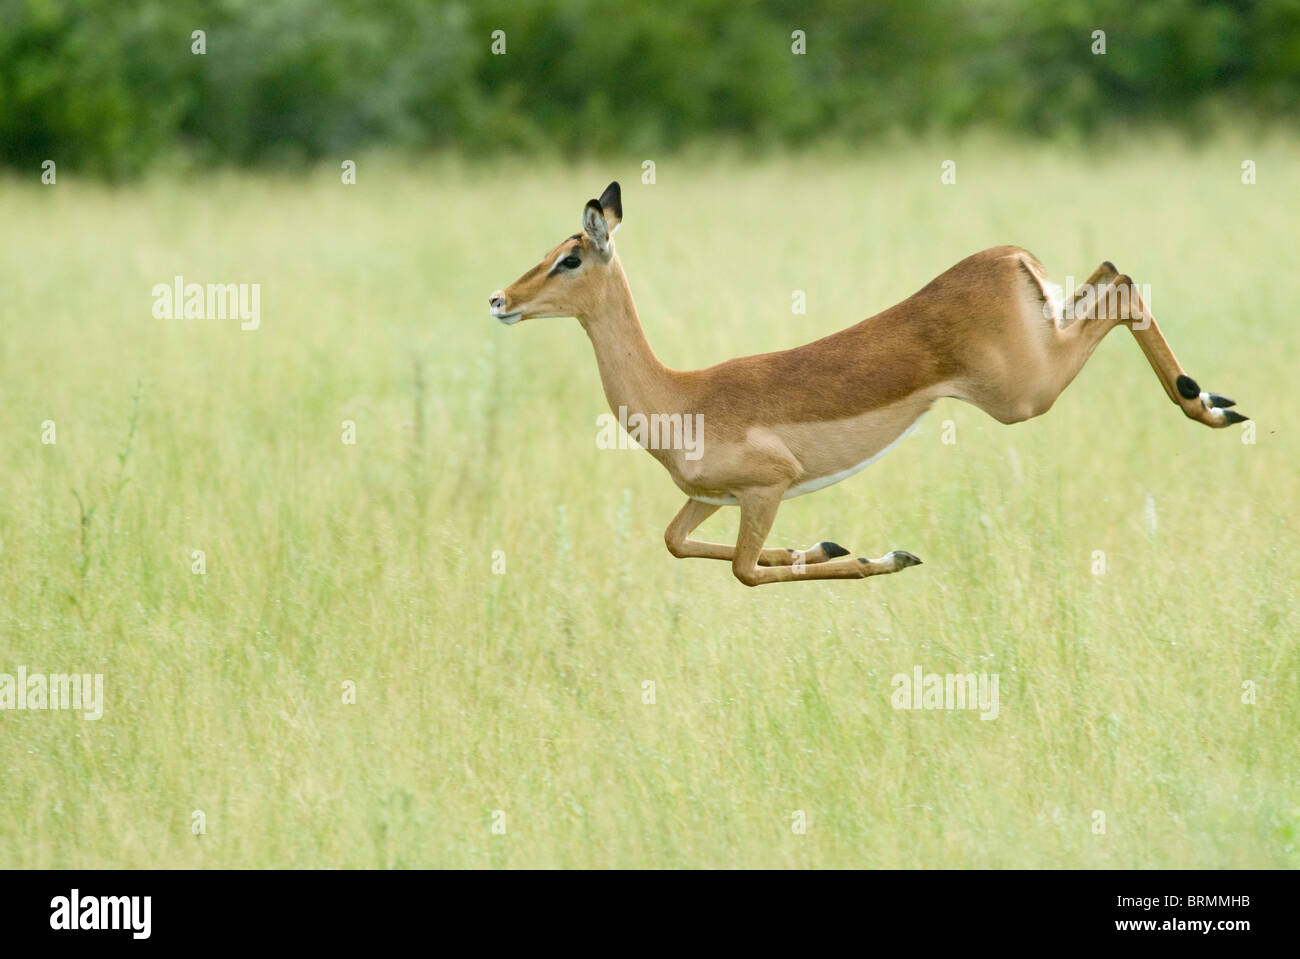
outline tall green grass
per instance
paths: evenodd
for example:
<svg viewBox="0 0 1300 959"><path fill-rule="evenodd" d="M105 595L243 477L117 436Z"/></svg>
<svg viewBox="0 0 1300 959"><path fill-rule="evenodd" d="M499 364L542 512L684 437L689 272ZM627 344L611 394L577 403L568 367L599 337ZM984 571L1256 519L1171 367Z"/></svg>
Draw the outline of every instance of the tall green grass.
<svg viewBox="0 0 1300 959"><path fill-rule="evenodd" d="M64 177L52 188L9 179L0 194L5 282L0 435L6 494L0 502L0 671L103 672L108 703L98 723L67 712L0 712L0 865L22 867L547 867L551 866L1246 867L1299 864L1296 412L1295 142L1224 139L1198 147L1136 138L1130 144L1040 149L979 140L795 160L657 159L657 184L640 183L640 161L572 167L363 160L350 188L329 168L307 178L231 175L110 190ZM1166 399L1131 336L1116 330L1047 416L1009 428L956 401L942 401L900 447L857 478L784 505L770 542L801 547L831 537L863 556L909 548L926 564L893 577L744 589L724 563L670 558L661 533L684 499L650 456L595 448L604 401L589 345L574 320L537 320L506 330L487 317L486 299L578 227L582 204L614 177L624 181L625 222L617 241L650 340L666 363L682 369L810 341L894 303L970 252L1002 242L1028 246L1060 282L1108 259L1152 289L1152 309L1188 372L1254 417L1256 443L1189 423ZM194 282L261 283L261 329L242 333L236 320L154 320L150 288L179 274ZM914 668L1000 675L1000 715L892 709L890 677ZM734 509L702 527L709 539L735 535ZM957 184L940 184L940 162L957 162ZM1241 184L1242 160L1257 162L1258 184ZM807 291L807 315L790 313L794 289ZM341 443L343 420L356 422L356 445Z"/></svg>

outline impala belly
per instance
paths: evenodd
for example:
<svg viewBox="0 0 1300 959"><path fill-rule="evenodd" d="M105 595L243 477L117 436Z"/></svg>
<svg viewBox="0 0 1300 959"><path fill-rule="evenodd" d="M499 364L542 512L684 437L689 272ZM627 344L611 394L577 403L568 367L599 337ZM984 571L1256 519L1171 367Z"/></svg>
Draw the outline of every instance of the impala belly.
<svg viewBox="0 0 1300 959"><path fill-rule="evenodd" d="M914 431L929 404L917 411L915 403L887 411L881 410L844 420L774 427L773 432L778 435L803 467L800 478L783 494L782 499L789 499L822 489L848 478L880 459ZM710 491L706 493L689 493L693 499L714 505L738 505L736 497L728 493ZM864 450L871 451L863 458L859 458Z"/></svg>
<svg viewBox="0 0 1300 959"><path fill-rule="evenodd" d="M839 482L855 474L883 457L915 430L920 421L920 416L882 449L860 462L834 473L804 481L792 487L783 495L782 499L789 499L824 488Z"/></svg>

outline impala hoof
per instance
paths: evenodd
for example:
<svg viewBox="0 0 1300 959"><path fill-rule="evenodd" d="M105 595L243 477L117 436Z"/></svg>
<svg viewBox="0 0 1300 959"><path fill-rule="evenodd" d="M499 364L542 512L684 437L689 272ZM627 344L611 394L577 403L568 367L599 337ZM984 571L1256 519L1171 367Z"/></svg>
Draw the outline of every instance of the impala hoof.
<svg viewBox="0 0 1300 959"><path fill-rule="evenodd" d="M1228 409L1236 405L1236 401L1217 393L1202 391L1196 381L1185 375L1180 375L1176 381L1176 390L1185 401L1199 400L1201 411L1183 405L1184 411L1189 418L1195 419L1213 428L1222 428L1246 421L1248 417Z"/></svg>
<svg viewBox="0 0 1300 959"><path fill-rule="evenodd" d="M902 569L908 567L922 564L922 560L910 552L902 550L894 550L890 555L898 569Z"/></svg>
<svg viewBox="0 0 1300 959"><path fill-rule="evenodd" d="M849 551L838 544L830 541L824 541L817 544L825 553L827 559L833 559L848 555Z"/></svg>
<svg viewBox="0 0 1300 959"><path fill-rule="evenodd" d="M1250 418L1228 408L1235 405L1235 401L1231 399L1215 393L1202 392L1199 396L1202 407L1209 416L1208 425L1217 428L1222 428L1246 421Z"/></svg>

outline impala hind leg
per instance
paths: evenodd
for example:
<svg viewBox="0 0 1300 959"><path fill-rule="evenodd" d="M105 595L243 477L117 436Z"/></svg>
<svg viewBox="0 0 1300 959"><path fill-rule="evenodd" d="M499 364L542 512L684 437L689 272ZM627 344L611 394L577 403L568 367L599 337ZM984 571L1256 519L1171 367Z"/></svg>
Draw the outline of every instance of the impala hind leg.
<svg viewBox="0 0 1300 959"><path fill-rule="evenodd" d="M1229 408L1236 402L1216 393L1202 391L1198 383L1185 373L1130 279L1126 276L1120 278L1120 282L1127 282L1131 291L1130 311L1133 319L1130 329L1170 399L1180 407L1186 416L1213 428L1222 428L1244 421L1249 418Z"/></svg>
<svg viewBox="0 0 1300 959"><path fill-rule="evenodd" d="M769 533L779 507L783 490L779 488L750 489L738 495L741 512L740 529L732 563L733 575L747 586L798 580L857 579L873 575L896 572L907 567L920 564L921 560L906 551L896 550L877 560L862 558L834 559L810 565L784 565L766 567L759 565L765 539Z"/></svg>
<svg viewBox="0 0 1300 959"><path fill-rule="evenodd" d="M733 545L701 541L688 538L693 531L720 507L690 499L670 524L665 532L665 542L670 553L679 558L704 558L733 561L737 547ZM849 551L834 542L824 541L806 550L797 550L782 548L766 548L761 550L758 561L762 566L791 566L799 563L816 564L847 555Z"/></svg>
<svg viewBox="0 0 1300 959"><path fill-rule="evenodd" d="M1117 325L1124 324L1128 326L1170 399L1181 408L1186 416L1213 428L1223 428L1248 418L1230 409L1236 402L1216 393L1205 392L1181 367L1130 277L1118 274L1110 263L1106 261L1091 277L1088 284L1097 294L1089 306L1082 297L1076 297L1075 304L1086 303L1084 315L1077 321L1061 330L1058 339L1061 348L1072 355L1067 359L1068 383L1105 335Z"/></svg>

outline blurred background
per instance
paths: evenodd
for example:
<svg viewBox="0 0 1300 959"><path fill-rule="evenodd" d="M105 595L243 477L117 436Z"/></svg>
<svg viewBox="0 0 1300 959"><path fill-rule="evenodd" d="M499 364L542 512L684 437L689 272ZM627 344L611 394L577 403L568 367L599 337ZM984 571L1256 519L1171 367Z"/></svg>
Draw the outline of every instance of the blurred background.
<svg viewBox="0 0 1300 959"><path fill-rule="evenodd" d="M681 3L620 5L584 0L445 2L417 0L218 0L0 0L0 163L27 169L47 158L110 177L132 176L159 160L244 164L297 162L385 145L450 148L468 153L636 150L674 148L700 138L802 148L834 139L857 143L891 131L949 133L974 125L1033 135L1086 134L1108 124L1140 120L1202 135L1226 115L1238 123L1293 117L1300 95L1300 1L1182 0L1134 5L1125 0L862 2L855 0L689 0ZM206 56L190 52L195 29L206 31ZM791 56L794 30L803 30L806 55ZM505 56L491 52L495 30L505 30ZM1105 31L1105 54L1097 54L1096 30Z"/></svg>

